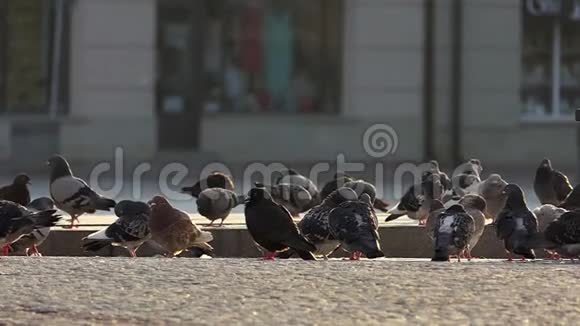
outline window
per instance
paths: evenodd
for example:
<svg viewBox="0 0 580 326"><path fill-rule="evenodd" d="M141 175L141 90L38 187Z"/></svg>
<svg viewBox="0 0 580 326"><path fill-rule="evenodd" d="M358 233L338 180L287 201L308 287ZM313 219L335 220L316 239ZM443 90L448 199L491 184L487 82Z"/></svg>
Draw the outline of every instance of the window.
<svg viewBox="0 0 580 326"><path fill-rule="evenodd" d="M577 18L580 7L578 1L560 0L522 0L523 6L523 71L523 85L521 95L524 107L523 112L525 117L556 118L568 117L572 115L576 107L580 107L580 43L576 42L580 35L580 22Z"/></svg>
<svg viewBox="0 0 580 326"><path fill-rule="evenodd" d="M54 87L57 77L63 74L51 73L56 67L60 68L66 56L65 50L58 52L60 60L53 60L57 49L54 45L58 42L62 47L63 41L62 24L57 24L63 17L65 0L29 0L25 1L17 0L1 0L0 5L0 113L14 114L31 113L49 113L51 94L55 94L56 104L58 108L62 107L63 87ZM58 80L61 86L64 80Z"/></svg>
<svg viewBox="0 0 580 326"><path fill-rule="evenodd" d="M285 113L289 114L312 113L333 113L338 111L339 101L341 54L341 25L342 1L332 0L206 0L207 16L203 49L204 98L203 107L205 113L242 112Z"/></svg>

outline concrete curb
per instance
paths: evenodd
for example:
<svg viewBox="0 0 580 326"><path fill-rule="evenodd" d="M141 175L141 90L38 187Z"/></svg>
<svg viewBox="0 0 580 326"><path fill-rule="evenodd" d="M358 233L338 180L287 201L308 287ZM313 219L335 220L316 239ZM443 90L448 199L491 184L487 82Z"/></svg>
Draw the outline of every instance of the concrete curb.
<svg viewBox="0 0 580 326"><path fill-rule="evenodd" d="M424 228L416 226L393 226L391 227L380 227L379 232L381 239L381 246L387 257L420 258L430 258L432 254L432 244L426 233ZM81 239L94 231L88 230L72 231L54 230L39 249L44 256L128 256L127 251L121 248L108 247L96 253L88 253L83 251L81 247ZM220 228L203 228L213 233L214 239L211 243L215 250L215 257L231 257L246 258L257 257L261 255L245 227L226 227ZM497 258L506 258L502 242L496 239L494 227L487 226L479 243L472 252L474 257ZM146 243L139 249L138 256L152 256L160 253L155 247ZM346 255L345 251L339 250L333 256L342 257ZM536 254L540 257L546 257L542 250L537 250Z"/></svg>

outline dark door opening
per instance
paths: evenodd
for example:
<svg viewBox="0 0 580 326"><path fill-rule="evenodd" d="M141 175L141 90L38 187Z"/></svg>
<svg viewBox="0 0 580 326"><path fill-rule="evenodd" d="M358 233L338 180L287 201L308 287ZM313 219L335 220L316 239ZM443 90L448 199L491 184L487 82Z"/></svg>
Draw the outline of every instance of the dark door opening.
<svg viewBox="0 0 580 326"><path fill-rule="evenodd" d="M174 0L158 0L158 15L157 46L158 53L157 70L157 100L158 142L160 150L196 150L199 145L202 91L202 47L203 23L205 18L204 1Z"/></svg>

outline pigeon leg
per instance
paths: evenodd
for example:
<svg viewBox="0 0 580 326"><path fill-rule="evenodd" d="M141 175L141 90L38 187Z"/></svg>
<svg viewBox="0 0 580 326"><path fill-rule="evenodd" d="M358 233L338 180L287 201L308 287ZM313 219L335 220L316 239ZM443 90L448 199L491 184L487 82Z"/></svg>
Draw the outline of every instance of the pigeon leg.
<svg viewBox="0 0 580 326"><path fill-rule="evenodd" d="M2 256L8 256L12 248L11 248L9 244L8 244L2 247Z"/></svg>
<svg viewBox="0 0 580 326"><path fill-rule="evenodd" d="M215 220L211 220L211 221L208 225L208 227L213 226L213 224Z"/></svg>
<svg viewBox="0 0 580 326"><path fill-rule="evenodd" d="M137 257L136 253L136 249L131 249L129 250L131 257L135 258L136 257Z"/></svg>
<svg viewBox="0 0 580 326"><path fill-rule="evenodd" d="M362 257L362 252L358 251L356 251L351 254L350 260L360 260L361 255Z"/></svg>
<svg viewBox="0 0 580 326"><path fill-rule="evenodd" d="M471 255L470 251L466 251L465 254L465 259L466 257L468 261L471 261L473 258Z"/></svg>
<svg viewBox="0 0 580 326"><path fill-rule="evenodd" d="M507 255L508 257L507 261L512 262L513 260L511 253L512 252L510 252L506 250Z"/></svg>
<svg viewBox="0 0 580 326"><path fill-rule="evenodd" d="M219 226L220 227L222 227L224 222L225 218L222 218L220 223Z"/></svg>
<svg viewBox="0 0 580 326"><path fill-rule="evenodd" d="M262 259L263 260L275 260L275 257L276 253L274 252L267 252Z"/></svg>
<svg viewBox="0 0 580 326"><path fill-rule="evenodd" d="M33 250L30 250L31 252L30 256L35 256L39 257L42 256L38 249L36 245L33 245L31 249ZM27 249L27 254L28 256L29 249Z"/></svg>

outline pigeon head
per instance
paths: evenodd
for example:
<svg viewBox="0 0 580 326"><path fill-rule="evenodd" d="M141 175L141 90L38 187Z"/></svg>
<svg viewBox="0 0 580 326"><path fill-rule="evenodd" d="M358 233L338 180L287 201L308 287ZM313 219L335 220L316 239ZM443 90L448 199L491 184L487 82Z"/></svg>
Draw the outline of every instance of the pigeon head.
<svg viewBox="0 0 580 326"><path fill-rule="evenodd" d="M478 195L472 194L468 194L461 198L462 199L458 202L465 207L476 209L482 212L486 211L486 202L484 198Z"/></svg>
<svg viewBox="0 0 580 326"><path fill-rule="evenodd" d="M502 178L499 174L492 174L480 185L480 194L487 198L493 197L495 198L502 197L502 192L508 183L504 180Z"/></svg>
<svg viewBox="0 0 580 326"><path fill-rule="evenodd" d="M547 168L552 168L550 159L546 158L544 158L541 162L540 167Z"/></svg>
<svg viewBox="0 0 580 326"><path fill-rule="evenodd" d="M19 185L21 186L30 184L30 179L28 175L26 174L20 174L16 176L13 182L14 185Z"/></svg>
<svg viewBox="0 0 580 326"><path fill-rule="evenodd" d="M508 184L501 193L507 197L506 207L511 208L516 208L525 207L526 205L523 191L519 185L515 184Z"/></svg>
<svg viewBox="0 0 580 326"><path fill-rule="evenodd" d="M131 216L135 215L144 214L148 215L151 213L151 209L149 205L145 203L137 201L123 200L116 204L114 209L115 215L119 217L126 216Z"/></svg>
<svg viewBox="0 0 580 326"><path fill-rule="evenodd" d="M271 200L271 197L272 198L270 194L263 185L263 184L256 183L256 187L250 190L247 197L246 202L246 204L250 204L257 203L264 200Z"/></svg>
<svg viewBox="0 0 580 326"><path fill-rule="evenodd" d="M156 196L152 198L148 203L151 207L162 206L170 206L170 205L166 198L165 198L161 196Z"/></svg>
<svg viewBox="0 0 580 326"><path fill-rule="evenodd" d="M50 180L53 181L60 177L67 176L71 176L72 174L69 163L67 161L63 156L59 155L53 155L47 162L48 166L50 166L51 170L51 176Z"/></svg>
<svg viewBox="0 0 580 326"><path fill-rule="evenodd" d="M372 207L373 206L373 202L370 195L366 193L361 194L361 195L359 200L364 203Z"/></svg>
<svg viewBox="0 0 580 326"><path fill-rule="evenodd" d="M27 207L31 208L38 211L42 211L47 210L54 209L55 204L53 200L51 198L45 197L41 197L32 201Z"/></svg>

